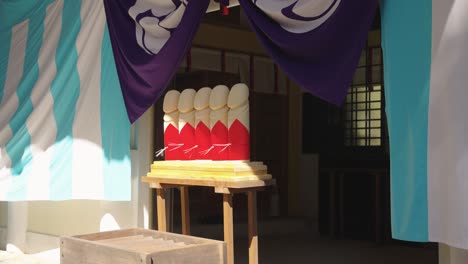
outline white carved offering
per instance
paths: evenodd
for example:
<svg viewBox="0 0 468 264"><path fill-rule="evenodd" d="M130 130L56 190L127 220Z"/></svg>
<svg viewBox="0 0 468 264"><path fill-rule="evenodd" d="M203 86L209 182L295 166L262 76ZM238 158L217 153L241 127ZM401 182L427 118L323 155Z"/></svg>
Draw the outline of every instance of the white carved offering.
<svg viewBox="0 0 468 264"><path fill-rule="evenodd" d="M183 145L182 150L182 156L184 160L191 160L196 148L195 139L195 114L194 101L196 93L195 89L184 89L180 95L178 104L179 118L179 133L181 141Z"/></svg>
<svg viewBox="0 0 468 264"><path fill-rule="evenodd" d="M229 156L229 149L228 130L227 126L228 120L228 112L227 101L229 93L229 88L223 85L219 85L214 87L211 93L210 98L210 107L211 111L210 116L211 142L212 146L211 155L212 160L228 160Z"/></svg>
<svg viewBox="0 0 468 264"><path fill-rule="evenodd" d="M229 148L229 160L249 160L250 156L249 115L249 88L244 84L240 83L233 86L229 94L228 103L229 110L228 115L228 131L230 147Z"/></svg>
<svg viewBox="0 0 468 264"><path fill-rule="evenodd" d="M211 159L211 151L208 151L211 146L210 116L211 109L210 108L210 98L212 89L208 87L204 87L197 91L195 98L194 104L195 112L195 136L196 144L197 148L194 154L195 159Z"/></svg>
<svg viewBox="0 0 468 264"><path fill-rule="evenodd" d="M181 144L179 134L179 116L178 105L180 94L177 90L172 90L167 92L164 98L163 104L164 118L164 148L158 153L163 154L161 153L165 152L165 160L177 160L181 158L180 152Z"/></svg>

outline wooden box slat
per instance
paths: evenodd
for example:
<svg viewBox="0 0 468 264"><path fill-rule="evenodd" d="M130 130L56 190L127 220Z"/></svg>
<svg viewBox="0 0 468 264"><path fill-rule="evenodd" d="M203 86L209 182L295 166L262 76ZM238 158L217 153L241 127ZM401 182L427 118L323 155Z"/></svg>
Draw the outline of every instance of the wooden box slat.
<svg viewBox="0 0 468 264"><path fill-rule="evenodd" d="M163 264L168 263L196 263L219 264L226 263L225 255L226 247L225 242L201 238L137 228L124 230L112 231L61 238L61 263L66 264L91 264L98 263L102 264L113 263L119 264L128 263L158 263Z"/></svg>
<svg viewBox="0 0 468 264"><path fill-rule="evenodd" d="M98 243L115 246L118 247L129 247L135 244L148 243L148 242L154 244L154 245L161 244L159 241L155 242L155 241L156 240L151 237L145 237L141 238L133 238L117 240L109 241L95 241Z"/></svg>
<svg viewBox="0 0 468 264"><path fill-rule="evenodd" d="M142 235L136 235L134 236L126 236L114 238L104 239L100 239L99 242L104 243L118 243L120 241L127 241L129 239L134 239L136 240L140 238L144 238L144 236Z"/></svg>

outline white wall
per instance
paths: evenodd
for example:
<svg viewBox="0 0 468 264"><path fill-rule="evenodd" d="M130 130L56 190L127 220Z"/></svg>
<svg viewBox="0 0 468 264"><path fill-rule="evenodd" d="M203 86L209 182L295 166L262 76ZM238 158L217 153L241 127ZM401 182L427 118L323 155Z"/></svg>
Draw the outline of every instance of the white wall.
<svg viewBox="0 0 468 264"><path fill-rule="evenodd" d="M8 218L8 203L6 202L1 202L0 200L0 250L5 249L6 243L5 245L6 239L6 229Z"/></svg>
<svg viewBox="0 0 468 264"><path fill-rule="evenodd" d="M7 224L7 220L8 214L7 212L8 204L9 203L0 201L0 228L5 227Z"/></svg>
<svg viewBox="0 0 468 264"><path fill-rule="evenodd" d="M468 263L468 250L464 250L452 247L450 247L444 244L439 244L439 264L464 264Z"/></svg>
<svg viewBox="0 0 468 264"><path fill-rule="evenodd" d="M43 236L44 241L47 237L53 236L72 235L97 232L121 228L140 227L149 228L151 212L151 199L148 185L140 182L140 176L146 175L149 170L153 157L153 108L150 108L137 122L137 149L131 150L132 176L132 200L128 202L117 202L81 200L56 202L48 201L42 201L28 202L26 208L18 210L15 205L10 204L9 210L15 212L16 218L27 217L25 223L28 235L23 232L8 232L10 241L25 241L26 245L19 245L20 249L35 252L39 246L41 250L48 249L41 245L29 245L33 242L42 243L39 238L28 234L44 234L50 236ZM0 203L0 227L7 224L8 214L8 207L6 203ZM10 223L8 229L16 224ZM14 234L13 239L9 234ZM51 248L56 243L51 243Z"/></svg>
<svg viewBox="0 0 468 264"><path fill-rule="evenodd" d="M126 228L136 226L136 218L133 212L132 207L135 201L125 202L111 202L89 201L74 201L52 202L43 201L45 202L30 202L28 209L28 231L33 232L57 236L66 235L72 235L97 232L104 228L111 229ZM107 214L109 214L104 220L103 217ZM101 229L101 220L104 222Z"/></svg>

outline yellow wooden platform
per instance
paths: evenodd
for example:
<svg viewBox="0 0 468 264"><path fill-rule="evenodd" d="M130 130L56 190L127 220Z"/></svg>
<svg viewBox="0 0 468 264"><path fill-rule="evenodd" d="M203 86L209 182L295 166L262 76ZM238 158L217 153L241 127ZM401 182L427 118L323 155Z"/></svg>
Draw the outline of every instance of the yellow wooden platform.
<svg viewBox="0 0 468 264"><path fill-rule="evenodd" d="M269 180L273 177L267 172L267 166L261 162L239 161L216 161L197 160L193 161L155 161L151 166L151 170L147 175L148 178L160 178L178 180L176 179L187 180L185 179L204 181L204 180L213 181L232 181L236 182L243 181Z"/></svg>

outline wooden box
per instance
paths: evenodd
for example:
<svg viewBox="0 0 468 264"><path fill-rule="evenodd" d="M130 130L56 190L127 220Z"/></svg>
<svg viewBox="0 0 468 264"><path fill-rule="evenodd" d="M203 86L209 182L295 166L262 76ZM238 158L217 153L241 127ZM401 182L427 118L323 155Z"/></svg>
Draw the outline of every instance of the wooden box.
<svg viewBox="0 0 468 264"><path fill-rule="evenodd" d="M208 264L217 264L226 263L226 247L225 242L152 230L140 229L129 229L123 230L104 232L68 237L61 237L61 264L89 264L94 263L105 264L109 263L116 264L130 264L134 263L153 264L169 264L185 263Z"/></svg>

